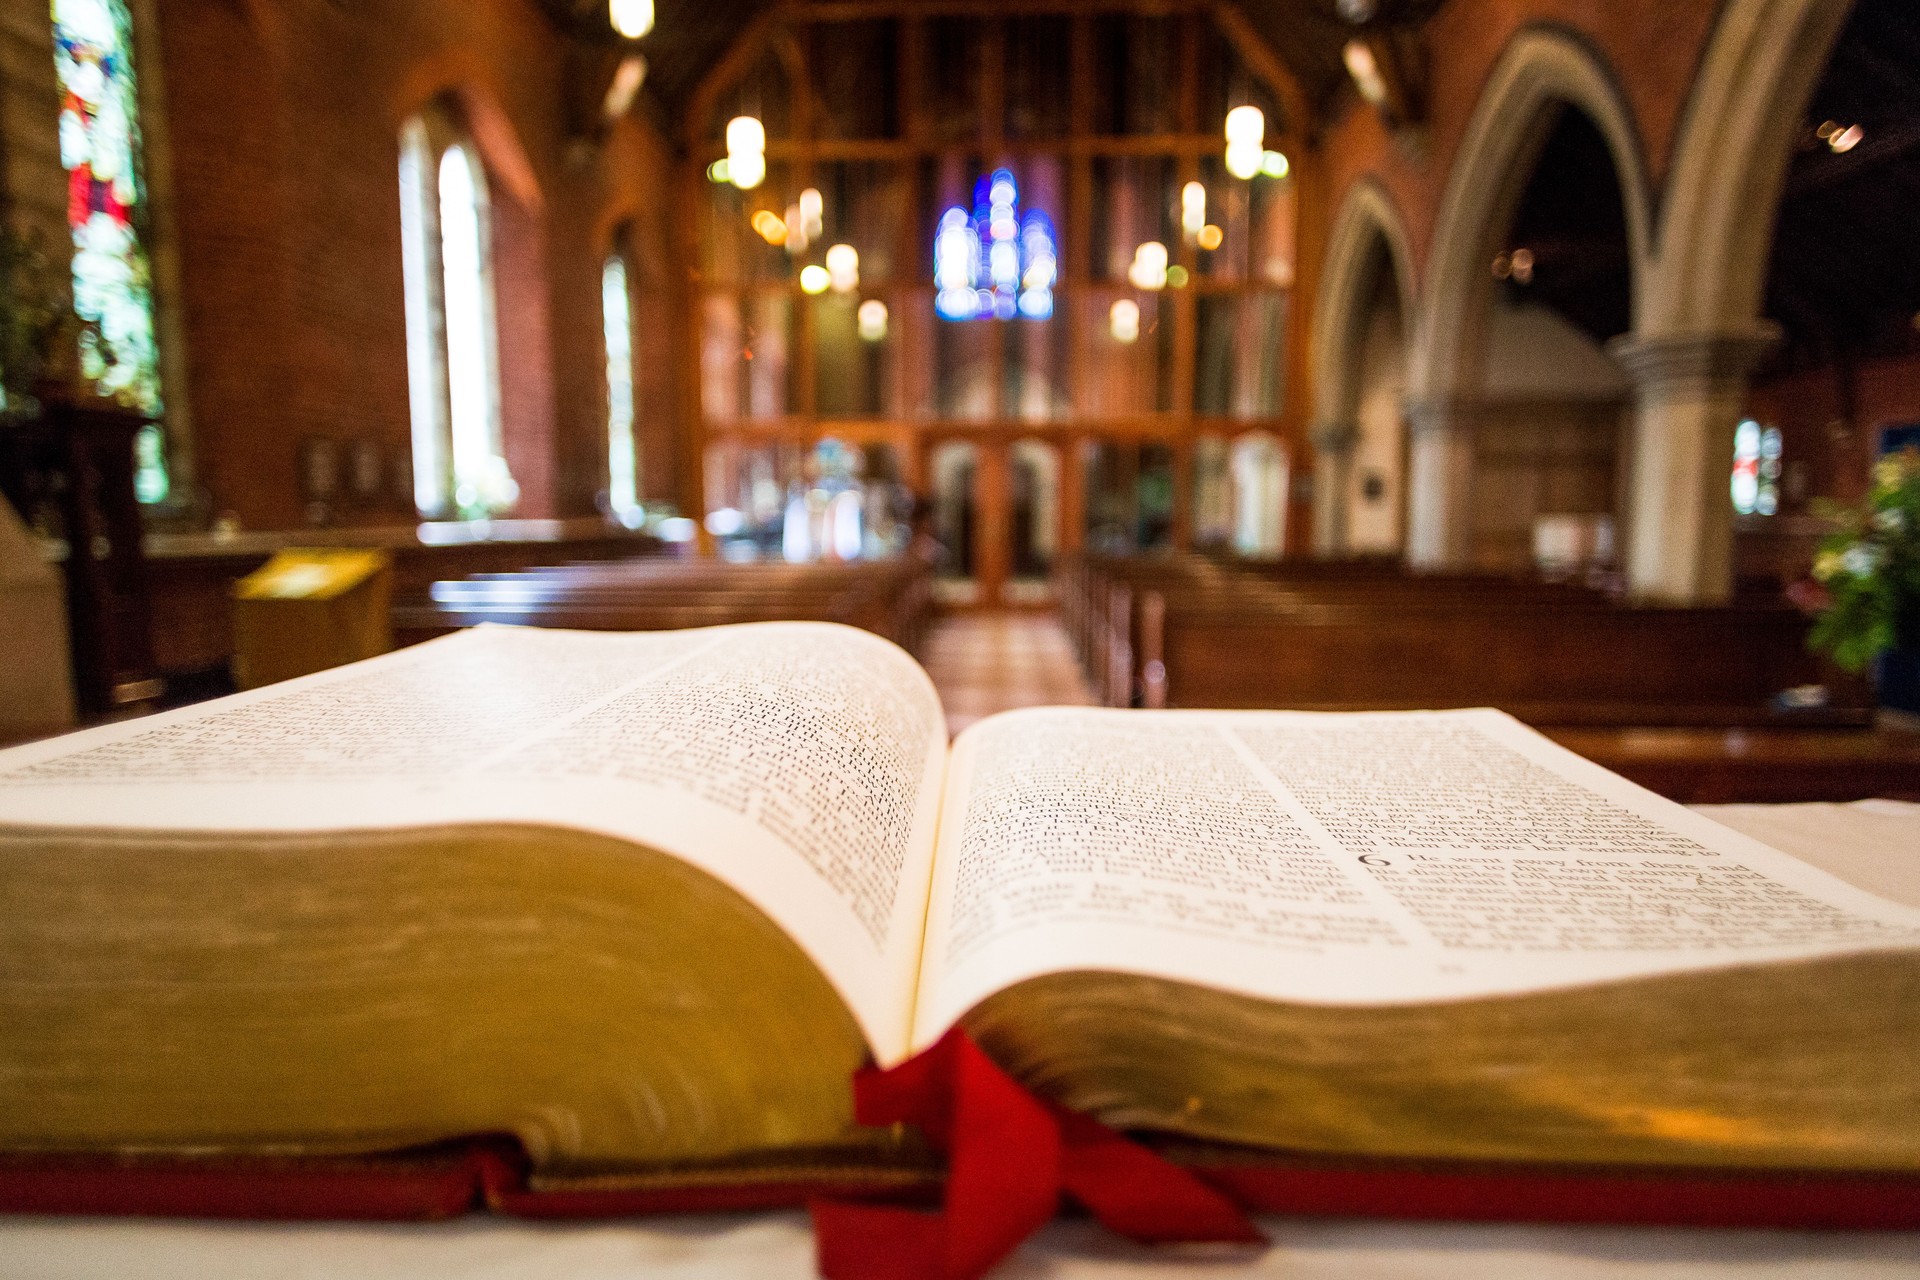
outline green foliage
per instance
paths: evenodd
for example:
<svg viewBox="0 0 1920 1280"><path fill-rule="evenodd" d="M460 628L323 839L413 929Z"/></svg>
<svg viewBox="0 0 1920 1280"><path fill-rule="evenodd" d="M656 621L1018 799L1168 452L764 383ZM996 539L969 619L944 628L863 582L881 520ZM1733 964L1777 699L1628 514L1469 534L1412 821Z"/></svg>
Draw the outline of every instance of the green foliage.
<svg viewBox="0 0 1920 1280"><path fill-rule="evenodd" d="M70 344L79 324L73 308L68 267L47 252L42 236L25 234L10 226L0 225L0 388L4 389L7 408L26 409L34 405L33 392L57 361L62 342Z"/></svg>
<svg viewBox="0 0 1920 1280"><path fill-rule="evenodd" d="M1920 644L1920 449L1908 448L1882 459L1874 468L1872 487L1863 505L1853 509L1823 503L1818 512L1836 522L1836 531L1821 541L1812 572L1827 594L1827 602L1810 634L1810 645L1831 655L1842 668L1860 672L1884 652L1899 645Z"/></svg>

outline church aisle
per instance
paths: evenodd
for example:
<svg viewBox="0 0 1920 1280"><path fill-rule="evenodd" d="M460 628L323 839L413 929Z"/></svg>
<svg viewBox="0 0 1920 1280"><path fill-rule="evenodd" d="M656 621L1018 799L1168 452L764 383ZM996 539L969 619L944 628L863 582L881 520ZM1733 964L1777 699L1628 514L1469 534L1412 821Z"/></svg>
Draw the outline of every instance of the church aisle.
<svg viewBox="0 0 1920 1280"><path fill-rule="evenodd" d="M999 711L1034 705L1092 705L1096 704L1057 616L1049 613L964 613L936 620L926 644L923 664L932 678L946 708L950 733L956 734L979 719Z"/></svg>

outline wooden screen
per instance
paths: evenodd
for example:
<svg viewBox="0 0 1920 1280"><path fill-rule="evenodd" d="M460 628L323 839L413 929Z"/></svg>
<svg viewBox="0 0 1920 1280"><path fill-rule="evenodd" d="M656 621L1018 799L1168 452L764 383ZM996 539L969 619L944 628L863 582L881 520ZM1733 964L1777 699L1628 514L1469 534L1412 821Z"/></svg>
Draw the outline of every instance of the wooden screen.
<svg viewBox="0 0 1920 1280"><path fill-rule="evenodd" d="M775 10L745 33L691 100L681 192L689 279L687 376L697 389L696 457L709 469L687 492L749 526L775 518L823 439L870 452L877 446L917 494L935 495L934 456L950 444L969 444L967 515L942 521L969 543L954 559L979 600L998 600L1008 579L1039 577L1054 550L1184 544L1226 529L1205 513L1234 510L1231 468L1206 461L1249 431L1295 443L1302 437L1303 310L1296 302L1298 205L1313 183L1304 104L1293 81L1228 11L1196 3L1135 6L1069 0L1020 6L894 2L802 4ZM937 236L960 216L978 238L980 318L954 318L955 261L936 256ZM1232 107L1261 110L1265 171L1243 178L1228 172L1223 124ZM728 124L750 116L764 131L764 179L745 190L728 179ZM1006 213L1015 229L1019 279L993 319L995 219Z"/></svg>

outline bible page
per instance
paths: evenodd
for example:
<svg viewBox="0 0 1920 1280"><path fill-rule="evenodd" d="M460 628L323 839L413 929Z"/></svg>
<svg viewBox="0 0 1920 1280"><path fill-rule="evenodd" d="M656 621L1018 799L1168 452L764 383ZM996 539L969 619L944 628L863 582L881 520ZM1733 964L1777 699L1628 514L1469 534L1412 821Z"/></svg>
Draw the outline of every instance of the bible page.
<svg viewBox="0 0 1920 1280"><path fill-rule="evenodd" d="M1668 801L1566 751L1498 711L1359 713L1128 711L1048 707L983 719L957 739L949 772L914 1033L916 1045L930 1044L983 998L1029 977L1074 970L1116 971L1180 980L1263 998L1321 1004L1389 1004L1518 993L1657 973L1872 949L1920 947L1920 911L1876 897Z"/></svg>
<svg viewBox="0 0 1920 1280"><path fill-rule="evenodd" d="M947 745L942 707L923 669L892 643L851 627L812 622L747 624L677 632L610 633L482 627L364 662L209 703L0 752L0 824L175 832L365 830L496 822L571 827L631 840L679 857L717 877L773 918L810 955L847 1001L877 1058L889 1063L905 1052Z"/></svg>

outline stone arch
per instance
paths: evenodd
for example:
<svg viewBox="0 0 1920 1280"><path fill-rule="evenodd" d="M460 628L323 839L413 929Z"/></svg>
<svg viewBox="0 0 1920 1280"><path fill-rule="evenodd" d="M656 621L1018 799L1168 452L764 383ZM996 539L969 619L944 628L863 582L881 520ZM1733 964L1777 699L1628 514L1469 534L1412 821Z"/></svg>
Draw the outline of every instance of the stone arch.
<svg viewBox="0 0 1920 1280"><path fill-rule="evenodd" d="M1390 273L1404 325L1415 317L1416 291L1412 253L1403 221L1389 193L1376 181L1367 178L1354 186L1343 201L1331 233L1315 309L1312 361L1315 462L1314 546L1321 555L1343 551L1345 473L1357 434L1361 349L1382 269Z"/></svg>
<svg viewBox="0 0 1920 1280"><path fill-rule="evenodd" d="M1702 60L1675 143L1660 219L1657 270L1651 274L1635 332L1641 337L1757 328L1777 210L1796 129L1853 6L1852 0L1727 0Z"/></svg>
<svg viewBox="0 0 1920 1280"><path fill-rule="evenodd" d="M1637 124L1611 72L1590 47L1560 29L1537 27L1521 31L1508 45L1489 78L1454 160L1435 224L1410 375L1410 396L1439 401L1471 390L1484 337L1484 301L1493 291L1487 266L1532 177L1535 159L1564 108L1577 108L1592 121L1608 145L1622 192L1631 263L1635 316L1640 312L1644 277L1653 247L1651 188Z"/></svg>
<svg viewBox="0 0 1920 1280"><path fill-rule="evenodd" d="M1577 109L1590 120L1606 143L1620 188L1628 243L1633 314L1638 318L1655 239L1651 187L1638 126L1610 69L1588 45L1560 28L1540 26L1524 29L1509 42L1489 78L1453 162L1437 216L1408 360L1407 393L1411 438L1408 489L1407 558L1417 566L1442 567L1463 564L1469 556L1468 510L1473 469L1471 403L1479 388L1494 284L1488 266L1533 177L1535 161L1564 110Z"/></svg>
<svg viewBox="0 0 1920 1280"><path fill-rule="evenodd" d="M1378 182L1367 178L1353 187L1344 200L1331 233L1314 312L1313 387L1317 421L1339 423L1352 417L1354 395L1352 358L1376 280L1375 273L1383 256L1397 289L1403 316L1415 315L1416 290L1412 254L1403 221L1389 194Z"/></svg>
<svg viewBox="0 0 1920 1280"><path fill-rule="evenodd" d="M1617 341L1613 353L1632 371L1638 388L1625 562L1629 589L1639 599L1701 604L1727 598L1731 593L1732 512L1727 493L1728 469L1749 371L1776 339L1777 328L1761 316L1772 239L1795 130L1853 7L1852 0L1727 0L1701 63L1679 131L1661 213L1658 245L1630 338Z"/></svg>

